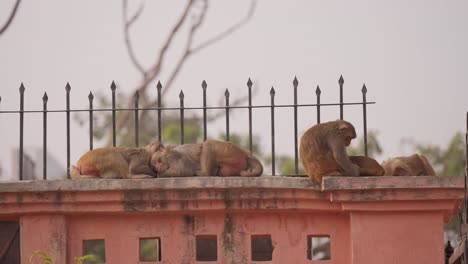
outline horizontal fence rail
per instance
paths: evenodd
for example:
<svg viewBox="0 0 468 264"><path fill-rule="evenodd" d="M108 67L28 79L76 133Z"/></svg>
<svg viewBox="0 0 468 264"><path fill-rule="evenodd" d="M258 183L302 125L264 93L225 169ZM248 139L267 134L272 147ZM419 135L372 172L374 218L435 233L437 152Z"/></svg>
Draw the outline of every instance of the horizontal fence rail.
<svg viewBox="0 0 468 264"><path fill-rule="evenodd" d="M344 106L362 105L363 115L364 145L364 152L367 157L367 105L376 102L368 102L366 97L367 91L365 83L361 89L362 97L362 102L344 102L343 92L344 80L341 75L338 81L340 94L339 103L321 103L321 90L318 85L315 91L316 103L298 104L297 99L298 79L295 77L292 83L293 89L293 104L275 104L275 98L276 92L273 86L270 91L271 104L267 105L252 105L252 82L249 77L247 82L248 96L248 105L241 106L237 105L230 105L230 92L226 88L225 93L225 106L207 106L206 99L208 85L206 81L202 81L202 106L196 107L184 107L185 98L184 91L180 90L179 99L180 103L179 107L163 107L161 100L162 85L159 81L156 86L158 99L156 107L139 107L140 95L137 91L133 96L134 101L133 108L122 108L116 107L116 86L113 81L110 86L111 92L111 108L101 108L97 109L93 107L94 94L90 92L88 96L89 108L85 109L70 109L70 95L72 90L71 85L67 83L65 88L66 96L66 109L47 109L48 99L47 93L43 93L43 110L24 110L25 85L21 84L19 89L20 95L20 110L1 110L0 114L18 114L20 122L19 127L19 172L18 179L23 181L23 159L24 155L23 138L24 115L32 113L43 113L43 179L47 180L47 113L65 113L66 117L67 177L70 178L70 113L77 112L89 112L89 149L93 150L93 118L95 112L108 112L112 114L112 145L116 147L116 113L120 111L129 111L134 112L134 130L135 134L134 145L139 146L139 138L140 132L139 111L157 111L157 119L158 127L157 132L158 140L162 142L162 112L167 111L179 111L180 123L180 143L184 144L185 110L203 110L203 140L208 138L207 117L207 110L225 110L226 130L226 141L230 141L230 111L236 109L248 109L249 150L251 154L253 147L253 131L252 127L253 119L252 114L254 109L270 109L271 118L271 147L272 175L276 175L275 138L275 108L286 108L293 109L294 143L294 164L295 174L298 174L298 121L297 114L300 107L315 107L317 114L316 122L321 123L321 107L339 106L341 120L344 115Z"/></svg>

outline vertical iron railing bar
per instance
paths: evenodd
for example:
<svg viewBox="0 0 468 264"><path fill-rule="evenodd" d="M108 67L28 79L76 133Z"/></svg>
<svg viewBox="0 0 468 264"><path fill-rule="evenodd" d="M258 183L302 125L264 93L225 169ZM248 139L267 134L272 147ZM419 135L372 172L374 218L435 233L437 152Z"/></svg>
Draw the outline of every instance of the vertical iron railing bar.
<svg viewBox="0 0 468 264"><path fill-rule="evenodd" d="M24 96L25 88L22 82L21 85L19 89L20 93L20 109L19 113L20 117L20 137L19 156L19 181L23 180L23 145L24 125Z"/></svg>
<svg viewBox="0 0 468 264"><path fill-rule="evenodd" d="M46 92L45 91L43 98L43 111L44 109L43 118L43 180L46 180L47 178L47 107L48 97Z"/></svg>
<svg viewBox="0 0 468 264"><path fill-rule="evenodd" d="M321 121L320 120L321 113L320 112L320 101L321 91L319 87L319 85L317 85L316 92L315 91L316 95L316 99L317 115L317 124L320 124Z"/></svg>
<svg viewBox="0 0 468 264"><path fill-rule="evenodd" d="M67 82L66 89L66 112L67 132L67 136L66 134L67 140L67 178L70 179L70 94L71 86Z"/></svg>
<svg viewBox="0 0 468 264"><path fill-rule="evenodd" d="M159 80L157 85L158 103L158 109L157 107L158 115L158 141L162 143L162 138L161 134L162 130L161 123L161 92L162 86Z"/></svg>
<svg viewBox="0 0 468 264"><path fill-rule="evenodd" d="M134 103L135 111L134 109L135 131L135 147L139 147L139 108L139 93L140 92L136 91L134 97Z"/></svg>
<svg viewBox="0 0 468 264"><path fill-rule="evenodd" d="M468 191L467 187L468 173L468 111L466 114L466 127L465 142L465 146L466 150L465 151L465 163L466 161L465 170L465 182L464 186L465 196L464 195L465 201L464 200L465 209L465 217L464 221L465 227L466 228L467 221L468 217ZM468 248L468 243L466 243L467 245ZM467 232L467 230L464 231ZM465 235L467 235L466 232Z"/></svg>
<svg viewBox="0 0 468 264"><path fill-rule="evenodd" d="M90 90L90 92L88 96L89 102L89 149L92 150L93 148L93 102L94 96Z"/></svg>
<svg viewBox="0 0 468 264"><path fill-rule="evenodd" d="M295 155L294 159L295 171L296 176L298 173L298 130L297 111L297 106L298 108L297 101L297 93L298 81L296 77L295 77L293 81L294 95L294 147Z"/></svg>
<svg viewBox="0 0 468 264"><path fill-rule="evenodd" d="M230 141L230 131L229 122L230 122L229 117L229 98L230 94L228 89L226 87L225 94L225 99L226 109L225 107L226 115L226 141Z"/></svg>
<svg viewBox="0 0 468 264"><path fill-rule="evenodd" d="M116 111L115 94L116 86L114 81L113 80L111 85L112 97L112 139L113 147L116 147Z"/></svg>
<svg viewBox="0 0 468 264"><path fill-rule="evenodd" d="M274 114L275 106L274 99L275 95L275 91L273 87L272 87L270 91L271 101L271 135L272 159L272 175L274 176L276 175L275 166L275 112Z"/></svg>
<svg viewBox="0 0 468 264"><path fill-rule="evenodd" d="M205 80L204 79L202 83L203 95L203 121L204 137L204 141L208 140L207 139L207 111L206 96L206 92L207 84Z"/></svg>
<svg viewBox="0 0 468 264"><path fill-rule="evenodd" d="M181 91L179 95L180 101L180 119L181 137L181 144L184 144L184 94L182 90Z"/></svg>
<svg viewBox="0 0 468 264"><path fill-rule="evenodd" d="M249 145L250 155L254 154L253 153L252 134L252 91L251 89L253 84L250 78L249 78L247 83L248 89L248 102L249 108L248 106L249 114Z"/></svg>
<svg viewBox="0 0 468 264"><path fill-rule="evenodd" d="M343 120L343 88L344 80L342 76L342 74L339 79L340 93L340 120Z"/></svg>
<svg viewBox="0 0 468 264"><path fill-rule="evenodd" d="M366 99L367 89L365 84L364 83L362 88L363 104L363 118L364 142L364 150L365 156L368 156L368 140L367 135L368 137L367 130L367 114L366 103Z"/></svg>

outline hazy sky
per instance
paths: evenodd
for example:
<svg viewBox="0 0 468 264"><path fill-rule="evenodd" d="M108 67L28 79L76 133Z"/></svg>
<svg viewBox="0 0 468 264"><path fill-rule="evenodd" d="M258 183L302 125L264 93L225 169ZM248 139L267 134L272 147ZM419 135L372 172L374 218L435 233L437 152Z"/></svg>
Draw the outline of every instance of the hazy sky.
<svg viewBox="0 0 468 264"><path fill-rule="evenodd" d="M292 81L295 75L299 80L299 103L315 103L315 86L321 85L323 103L338 102L338 79L341 73L345 80L345 102L360 101L363 82L368 87L368 100L378 102L368 107L368 128L379 131L379 139L385 152L378 160L397 155L410 154L400 144L400 138L410 137L424 143L443 145L457 132L464 132L466 112L468 108L468 30L468 1L402 0L384 1L376 0L338 1L258 1L254 16L247 25L222 41L199 53L186 63L167 98L169 106L178 106L178 94L183 88L189 106L201 105L201 81L206 80L208 84L208 105L218 105L227 87L234 99L248 92L245 84L249 76L254 81L257 91L253 104L270 104L269 92L271 87L276 87L276 104L287 104L293 101ZM17 110L19 106L19 86L22 81L26 85L25 104L27 110L42 110L42 95L47 91L49 98L49 109L65 109L65 83L70 82L72 89L71 108L86 108L88 92L110 94L109 84L115 79L119 90L129 92L140 82L140 76L132 65L125 49L122 25L122 1L62 1L56 0L28 1L24 0L12 25L0 38L0 110ZM138 58L148 67L153 63L171 27L182 12L186 1L146 1L144 12L131 32ZM210 1L207 20L194 41L199 43L241 19L250 5L249 1L218 1ZM0 142L0 160L6 172L11 171L10 150L18 145L18 115L0 114L1 133ZM49 151L66 166L65 114L49 114ZM277 151L286 155L294 152L292 110L277 110ZM42 146L42 114L28 114L25 120L25 146ZM263 136L261 143L265 153L270 150L269 110L259 110L254 115L254 133ZM87 128L72 124L72 164L88 148ZM183 31L168 55L167 65L160 78L164 84L185 40ZM316 112L314 107L299 110L299 135L315 123ZM345 107L345 118L355 124L358 130L358 136L362 135L362 112L360 106ZM248 133L247 111L232 112L233 131ZM0 1L0 24L4 23L14 1ZM224 118L209 126L209 135L215 137L224 129ZM339 116L339 108L326 108L322 120L336 120ZM140 2L132 1L131 10L135 10Z"/></svg>

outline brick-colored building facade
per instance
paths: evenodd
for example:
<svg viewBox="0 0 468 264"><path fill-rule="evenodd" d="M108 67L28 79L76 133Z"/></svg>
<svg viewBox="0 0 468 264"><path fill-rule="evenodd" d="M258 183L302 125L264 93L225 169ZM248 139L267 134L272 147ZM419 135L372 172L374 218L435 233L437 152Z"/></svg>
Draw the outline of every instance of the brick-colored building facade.
<svg viewBox="0 0 468 264"><path fill-rule="evenodd" d="M325 177L322 189L306 178L265 176L256 178L226 177L198 177L143 180L67 180L10 182L0 183L0 225L13 222L19 222L19 244L22 263L26 264L35 250L43 250L58 263L75 263L74 257L98 251L108 264L149 263L270 263L319 263L328 264L443 263L444 255L443 225L456 211L464 196L463 177Z"/></svg>

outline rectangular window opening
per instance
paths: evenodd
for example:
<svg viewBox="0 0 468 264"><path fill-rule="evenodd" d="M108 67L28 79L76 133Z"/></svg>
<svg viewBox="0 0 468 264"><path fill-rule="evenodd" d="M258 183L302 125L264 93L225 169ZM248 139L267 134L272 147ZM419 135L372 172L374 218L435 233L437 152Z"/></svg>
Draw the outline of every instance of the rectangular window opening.
<svg viewBox="0 0 468 264"><path fill-rule="evenodd" d="M139 258L141 262L151 262L160 261L162 260L161 251L161 239L159 238L140 238Z"/></svg>
<svg viewBox="0 0 468 264"><path fill-rule="evenodd" d="M272 260L272 256L273 248L271 237L270 235L256 235L251 237L251 251L252 261L270 261Z"/></svg>
<svg viewBox="0 0 468 264"><path fill-rule="evenodd" d="M83 256L89 255L93 256L89 258L85 258L84 262L82 263L87 264L102 264L106 262L105 245L105 240L103 239L97 239L93 240L83 240Z"/></svg>
<svg viewBox="0 0 468 264"><path fill-rule="evenodd" d="M329 235L309 235L307 238L307 258L310 260L330 260L331 258L331 240Z"/></svg>
<svg viewBox="0 0 468 264"><path fill-rule="evenodd" d="M215 235L204 235L202 236L196 236L196 260L199 261L217 261L217 236Z"/></svg>

